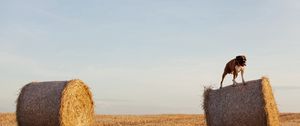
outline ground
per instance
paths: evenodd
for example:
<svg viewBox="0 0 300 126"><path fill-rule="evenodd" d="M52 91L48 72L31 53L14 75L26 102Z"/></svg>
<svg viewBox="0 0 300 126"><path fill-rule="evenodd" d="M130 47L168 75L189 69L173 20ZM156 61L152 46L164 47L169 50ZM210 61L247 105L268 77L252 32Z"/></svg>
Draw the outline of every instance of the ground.
<svg viewBox="0 0 300 126"><path fill-rule="evenodd" d="M206 126L205 124L204 115L200 115L178 114L179 115L171 114L169 115L167 114L163 115L97 115L96 118L97 126ZM300 126L300 113L281 113L280 116L281 125L284 126ZM0 126L17 126L15 115L14 113L0 113Z"/></svg>

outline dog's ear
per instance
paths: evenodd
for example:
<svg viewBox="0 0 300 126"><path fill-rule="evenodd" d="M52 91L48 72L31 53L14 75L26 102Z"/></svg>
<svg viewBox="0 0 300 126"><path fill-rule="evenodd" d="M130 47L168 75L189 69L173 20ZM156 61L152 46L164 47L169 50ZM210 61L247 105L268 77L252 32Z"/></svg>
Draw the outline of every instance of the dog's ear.
<svg viewBox="0 0 300 126"><path fill-rule="evenodd" d="M243 58L246 62L247 61L246 56L243 56Z"/></svg>
<svg viewBox="0 0 300 126"><path fill-rule="evenodd" d="M239 56L236 56L236 59L241 59L243 57Z"/></svg>
<svg viewBox="0 0 300 126"><path fill-rule="evenodd" d="M237 61L238 60L241 60L246 61L246 57L243 55L240 55L236 56Z"/></svg>

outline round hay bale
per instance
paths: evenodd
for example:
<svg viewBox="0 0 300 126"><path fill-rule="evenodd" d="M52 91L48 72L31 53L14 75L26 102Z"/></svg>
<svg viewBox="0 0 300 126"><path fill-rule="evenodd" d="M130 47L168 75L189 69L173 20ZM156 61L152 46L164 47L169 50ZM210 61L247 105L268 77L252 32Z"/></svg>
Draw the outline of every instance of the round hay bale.
<svg viewBox="0 0 300 126"><path fill-rule="evenodd" d="M23 87L17 101L17 108L16 112L18 125L21 126L90 126L94 125L95 120L94 115L94 105L91 92L90 92L88 87L80 80L72 80L68 81L60 81L38 82L33 82L28 84Z"/></svg>
<svg viewBox="0 0 300 126"><path fill-rule="evenodd" d="M245 85L240 84L235 87L231 86L225 87L221 89L214 90L210 88L205 89L204 94L204 99L203 108L205 112L206 120L208 126L279 126L279 113L276 104L268 78L264 77L262 79L250 81Z"/></svg>

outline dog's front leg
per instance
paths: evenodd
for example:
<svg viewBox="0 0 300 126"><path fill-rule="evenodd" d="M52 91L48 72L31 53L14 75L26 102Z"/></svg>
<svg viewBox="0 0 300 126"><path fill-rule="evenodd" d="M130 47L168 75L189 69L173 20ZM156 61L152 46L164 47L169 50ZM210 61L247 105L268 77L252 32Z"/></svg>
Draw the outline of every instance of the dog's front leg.
<svg viewBox="0 0 300 126"><path fill-rule="evenodd" d="M244 78L244 70L241 70L241 75L243 84L246 85Z"/></svg>
<svg viewBox="0 0 300 126"><path fill-rule="evenodd" d="M233 81L232 79L233 83L233 86L236 86L237 84L238 83L234 80L237 78L237 75L235 71L233 74Z"/></svg>

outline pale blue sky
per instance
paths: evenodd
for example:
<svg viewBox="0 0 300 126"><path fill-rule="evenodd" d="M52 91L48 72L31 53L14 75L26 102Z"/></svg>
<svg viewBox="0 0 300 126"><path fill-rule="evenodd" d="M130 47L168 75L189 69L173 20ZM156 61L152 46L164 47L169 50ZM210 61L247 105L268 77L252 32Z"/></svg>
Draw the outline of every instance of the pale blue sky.
<svg viewBox="0 0 300 126"><path fill-rule="evenodd" d="M203 113L201 108L203 87L210 85L219 87L222 71L226 62L237 55L244 54L248 57L248 64L245 75L246 80L258 79L264 75L270 77L280 112L300 112L300 101L295 99L300 96L300 49L300 7L300 0L230 0L224 1L174 0L97 0L90 1L72 0L0 0L0 112L15 112L15 102L20 88L27 83L34 81L67 80L77 78L81 79L88 84L92 91L96 102L96 112L100 114L146 114L169 113ZM231 85L231 75L225 79L224 85Z"/></svg>

